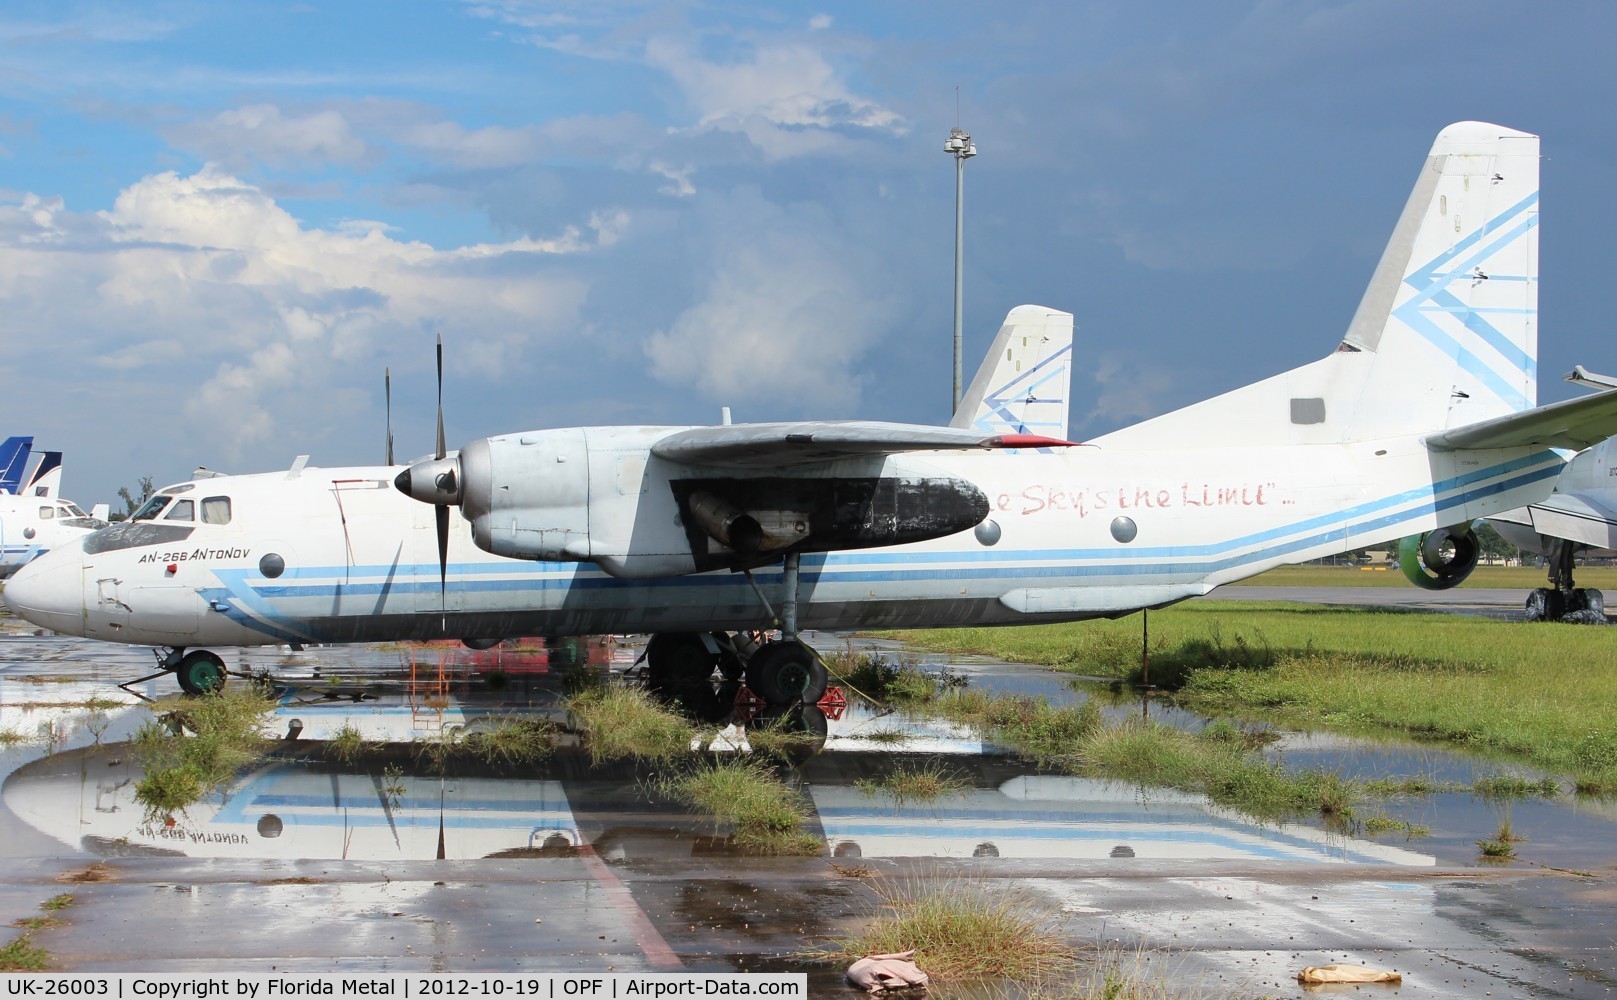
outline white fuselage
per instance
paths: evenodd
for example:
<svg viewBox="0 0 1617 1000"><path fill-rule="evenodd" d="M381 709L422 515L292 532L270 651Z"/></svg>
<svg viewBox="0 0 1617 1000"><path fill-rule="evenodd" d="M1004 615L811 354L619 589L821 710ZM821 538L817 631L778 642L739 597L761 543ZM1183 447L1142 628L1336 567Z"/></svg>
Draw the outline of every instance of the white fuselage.
<svg viewBox="0 0 1617 1000"><path fill-rule="evenodd" d="M1360 443L1147 451L1102 445L1055 452L931 452L903 457L977 485L989 500L984 525L921 543L803 555L799 624L804 628L926 627L1037 622L1112 616L1180 600L1268 569L1474 518L1541 499L1564 463L1559 453L1538 448L1432 453L1413 436ZM116 526L47 555L11 582L6 599L21 616L60 632L126 643L199 647L267 644L757 628L770 622L759 595L741 572L718 571L635 579L609 573L595 562L522 561L491 555L473 546L467 524L452 507L447 573L441 590L433 508L403 496L391 483L399 467L366 467L214 478L161 491L194 501L191 521L166 515ZM690 547L669 482L706 473L653 461L607 490L596 482L580 523L619 550L654 555ZM778 563L753 571L759 588L778 612L784 596ZM621 455L626 433L655 441L671 428L599 429ZM227 524L200 514L217 497L229 499Z"/></svg>
<svg viewBox="0 0 1617 1000"><path fill-rule="evenodd" d="M26 563L53 548L105 526L105 522L92 518L71 502L53 497L0 494L0 579L5 579Z"/></svg>

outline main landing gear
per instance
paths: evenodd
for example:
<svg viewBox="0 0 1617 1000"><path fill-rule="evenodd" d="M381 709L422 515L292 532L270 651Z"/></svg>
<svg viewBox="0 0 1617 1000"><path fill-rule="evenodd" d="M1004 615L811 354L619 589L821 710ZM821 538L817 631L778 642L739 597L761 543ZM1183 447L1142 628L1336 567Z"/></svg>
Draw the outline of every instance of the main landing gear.
<svg viewBox="0 0 1617 1000"><path fill-rule="evenodd" d="M648 678L651 687L679 699L704 689L711 691L710 678L715 669L730 683L743 678L747 687L771 706L814 704L824 696L828 681L827 671L819 656L799 639L797 628L799 554L790 552L785 558L784 600L780 622L783 638L758 644L747 633L658 633L647 646ZM757 593L772 618L774 614L761 590Z"/></svg>
<svg viewBox="0 0 1617 1000"><path fill-rule="evenodd" d="M1550 588L1539 588L1532 591L1527 598L1525 618L1529 621L1562 621L1598 624L1605 622L1603 593L1597 588L1577 588L1573 581L1574 559L1577 549L1576 543L1564 539L1544 537L1544 550L1549 568Z"/></svg>
<svg viewBox="0 0 1617 1000"><path fill-rule="evenodd" d="M158 665L164 671L173 673L181 688L188 695L202 695L223 689L228 677L224 662L217 654L207 650L192 650L188 652L182 647L176 647L158 655Z"/></svg>

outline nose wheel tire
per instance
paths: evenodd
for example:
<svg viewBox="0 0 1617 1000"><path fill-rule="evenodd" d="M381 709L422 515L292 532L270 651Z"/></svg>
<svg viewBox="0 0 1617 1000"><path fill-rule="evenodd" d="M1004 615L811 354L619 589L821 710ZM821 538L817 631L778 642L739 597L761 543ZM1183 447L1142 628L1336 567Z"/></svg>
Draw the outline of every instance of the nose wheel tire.
<svg viewBox="0 0 1617 1000"><path fill-rule="evenodd" d="M828 680L826 669L812 650L797 641L776 641L765 644L754 652L746 669L746 685L771 705L786 705L817 702L824 694Z"/></svg>
<svg viewBox="0 0 1617 1000"><path fill-rule="evenodd" d="M204 650L196 650L186 654L174 668L177 681L184 692L191 695L201 695L218 691L224 687L227 677L223 660L214 653Z"/></svg>

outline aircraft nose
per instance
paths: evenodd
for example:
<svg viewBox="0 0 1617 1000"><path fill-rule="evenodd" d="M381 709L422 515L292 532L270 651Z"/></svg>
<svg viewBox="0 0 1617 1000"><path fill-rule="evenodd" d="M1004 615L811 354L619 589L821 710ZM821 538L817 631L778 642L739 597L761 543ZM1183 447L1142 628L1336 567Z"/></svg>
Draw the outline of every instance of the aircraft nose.
<svg viewBox="0 0 1617 1000"><path fill-rule="evenodd" d="M82 635L84 627L81 553L76 549L58 548L31 561L15 572L5 584L4 600L14 613L32 623L65 634Z"/></svg>

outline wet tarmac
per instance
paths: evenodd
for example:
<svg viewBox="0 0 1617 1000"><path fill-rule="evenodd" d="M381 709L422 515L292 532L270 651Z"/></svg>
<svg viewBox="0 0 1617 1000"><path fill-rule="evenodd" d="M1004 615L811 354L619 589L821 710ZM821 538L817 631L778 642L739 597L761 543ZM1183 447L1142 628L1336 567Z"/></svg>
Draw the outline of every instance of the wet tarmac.
<svg viewBox="0 0 1617 1000"><path fill-rule="evenodd" d="M245 668L270 674L278 686L275 752L216 795L175 816L149 819L132 792L140 773L127 741L175 687L168 676L116 687L149 671L149 651L33 633L13 622L0 641L0 817L0 921L38 917L46 899L71 892L61 924L30 933L58 969L89 971L808 971L812 996L853 996L839 968L804 957L876 913L875 880L945 881L952 891L1016 894L1080 952L1120 947L1197 996L1304 996L1294 977L1303 966L1348 962L1402 971L1403 986L1364 989L1417 997L1605 996L1617 983L1617 805L1562 797L1497 803L1458 791L1379 804L1387 816L1429 827L1429 837L1257 822L1195 796L1048 773L960 727L855 705L823 723L824 750L784 772L809 809L808 830L826 845L820 858L756 858L734 848L727 829L650 790L651 766L592 763L566 744L536 766L436 765L411 747L512 714L562 722L562 675L541 651L366 647L248 651ZM1288 766L1323 764L1364 776L1424 774L1463 785L1500 765L1424 748L1293 733L1276 745ZM1083 697L1063 676L1030 667L921 655L922 664L962 676L973 686L1065 700ZM905 762L942 762L963 788L926 803L898 802L856 786ZM354 765L334 760L320 742L347 726L393 748ZM1475 845L1505 818L1526 838L1509 865L1481 867ZM595 672L623 674L636 649L592 649ZM1153 704L1152 715L1196 726L1201 720ZM723 754L746 739L733 729L714 744Z"/></svg>

